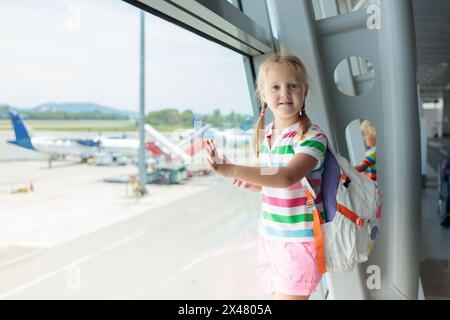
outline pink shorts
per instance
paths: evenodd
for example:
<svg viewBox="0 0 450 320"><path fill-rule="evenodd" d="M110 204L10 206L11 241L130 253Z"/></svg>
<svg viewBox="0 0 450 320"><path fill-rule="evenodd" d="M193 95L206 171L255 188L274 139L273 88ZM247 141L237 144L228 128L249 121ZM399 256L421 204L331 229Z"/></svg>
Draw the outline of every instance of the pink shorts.
<svg viewBox="0 0 450 320"><path fill-rule="evenodd" d="M288 295L305 296L311 295L315 290L321 279L321 276L318 270L316 260L316 248L314 242L285 242L269 240L260 236L258 244L258 256L257 271L265 292L269 294L276 292Z"/></svg>

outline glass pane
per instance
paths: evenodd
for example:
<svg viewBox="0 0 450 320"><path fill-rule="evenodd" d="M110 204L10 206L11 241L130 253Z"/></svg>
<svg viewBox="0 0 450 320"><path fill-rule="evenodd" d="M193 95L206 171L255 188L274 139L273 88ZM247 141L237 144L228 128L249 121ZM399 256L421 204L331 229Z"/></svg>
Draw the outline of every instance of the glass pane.
<svg viewBox="0 0 450 320"><path fill-rule="evenodd" d="M221 180L209 173L202 155L203 140L192 140L192 132L209 124L210 138L229 137L233 143L243 137L244 143L226 149L230 157L248 152L253 112L241 55L158 18L146 13L146 121L150 126L146 133L146 149L149 183L147 196L141 198L137 182L137 161L140 70L140 10L122 1L92 0L26 0L22 1L2 1L0 7L1 69L0 136L0 275L9 279L8 284L0 285L0 297L5 298L45 299L49 298L114 299L143 298L147 299L250 298L260 295L256 287L251 293L239 287L242 279L254 276L250 258L256 248L241 246L242 239L253 239L252 227L258 212L258 199L239 193L230 204L230 193L238 193L229 181ZM192 165L180 156L180 151L194 157ZM34 270L24 276L23 269Z"/></svg>
<svg viewBox="0 0 450 320"><path fill-rule="evenodd" d="M228 2L232 4L237 8L239 8L239 1L241 0L227 0Z"/></svg>
<svg viewBox="0 0 450 320"><path fill-rule="evenodd" d="M363 175L376 182L378 179L376 149L377 140L376 137L376 127L371 121L363 119L356 119L348 124L346 128L346 140L351 162L355 169Z"/></svg>
<svg viewBox="0 0 450 320"><path fill-rule="evenodd" d="M342 60L335 69L334 76L334 81L339 91L348 96L357 96L362 95L370 91L373 87L375 83L375 70L371 62L363 57L352 56Z"/></svg>

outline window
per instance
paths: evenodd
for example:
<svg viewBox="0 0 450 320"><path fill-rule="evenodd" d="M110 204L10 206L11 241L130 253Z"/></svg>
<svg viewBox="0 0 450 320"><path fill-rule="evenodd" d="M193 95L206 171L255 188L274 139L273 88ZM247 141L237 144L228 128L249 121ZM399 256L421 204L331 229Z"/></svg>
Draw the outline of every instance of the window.
<svg viewBox="0 0 450 320"><path fill-rule="evenodd" d="M193 121L201 119L219 134L246 135L248 119L254 114L241 55L146 12L146 121L159 133L158 138L147 132L147 150L150 185L148 197L137 198L135 183L137 171L136 165L137 114L139 107L139 60L140 10L122 1L97 0L43 0L38 2L28 1L2 1L0 13L2 46L0 60L2 97L0 103L1 140L13 140L15 144L0 143L0 246L5 253L0 261L0 274L10 279L9 286L0 288L0 298L36 299L57 298L215 298L223 298L225 293L212 290L224 285L236 289L237 276L251 274L251 264L233 269L223 262L227 253L246 256L246 248L227 250L239 243L240 238L253 235L247 231L257 216L258 201L245 195L235 197L233 203L222 196L227 192L236 192L228 181L215 182L213 175L202 176L202 168L174 161L173 150L161 142L165 139L187 152L174 138L174 131L186 133L193 129ZM7 111L14 109L26 125L35 129L28 141L39 150L27 150L23 141L15 136ZM211 283L208 276L223 269L224 275ZM21 272L22 265L36 272L25 275ZM134 155L126 154L123 149L135 151ZM237 297L230 290L226 298ZM47 167L47 159L51 159L52 168Z"/></svg>

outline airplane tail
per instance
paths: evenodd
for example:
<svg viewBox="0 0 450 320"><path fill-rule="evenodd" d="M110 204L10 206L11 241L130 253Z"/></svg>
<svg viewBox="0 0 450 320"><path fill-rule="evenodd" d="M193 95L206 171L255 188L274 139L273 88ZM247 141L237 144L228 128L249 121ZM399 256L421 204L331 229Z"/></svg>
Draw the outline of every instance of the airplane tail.
<svg viewBox="0 0 450 320"><path fill-rule="evenodd" d="M21 147L29 149L35 149L32 144L30 136L27 129L24 124L22 119L19 114L13 111L8 111L8 114L11 120L12 124L15 134L16 139L14 140L9 140L8 143L14 144Z"/></svg>
<svg viewBox="0 0 450 320"><path fill-rule="evenodd" d="M175 158L179 157L183 161L189 163L190 163L191 159L191 157L183 150L178 146L176 145L167 138L160 133L150 125L145 123L144 127L147 132L152 138L153 139L163 146L168 149L171 154L172 157Z"/></svg>

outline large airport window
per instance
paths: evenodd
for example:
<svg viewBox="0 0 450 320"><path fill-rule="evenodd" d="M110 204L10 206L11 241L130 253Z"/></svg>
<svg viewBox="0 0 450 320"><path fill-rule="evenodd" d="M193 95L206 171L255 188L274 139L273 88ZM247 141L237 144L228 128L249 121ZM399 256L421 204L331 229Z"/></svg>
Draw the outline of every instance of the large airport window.
<svg viewBox="0 0 450 320"><path fill-rule="evenodd" d="M38 2L26 1L1 1L0 10L2 49L0 53L1 86L0 118L0 273L5 280L0 285L0 298L27 299L127 299L131 298L164 299L258 298L261 294L253 270L258 202L257 195L239 191L230 181L219 178L208 171L202 155L203 138L213 139L232 161L247 161L250 143L253 124L253 111L242 56L231 50L151 14L145 12L146 163L149 183L147 196L140 196L137 180L138 124L140 72L140 9L122 1L96 0L43 0Z"/></svg>

